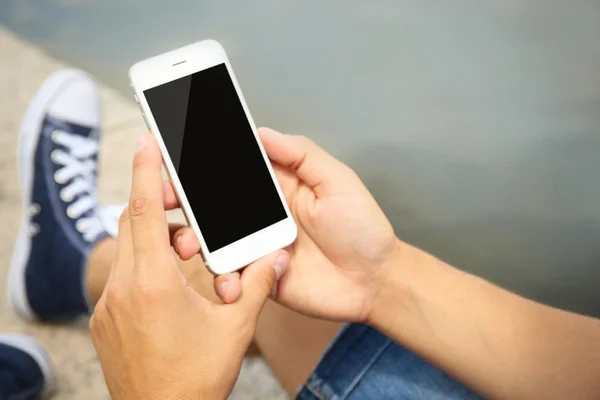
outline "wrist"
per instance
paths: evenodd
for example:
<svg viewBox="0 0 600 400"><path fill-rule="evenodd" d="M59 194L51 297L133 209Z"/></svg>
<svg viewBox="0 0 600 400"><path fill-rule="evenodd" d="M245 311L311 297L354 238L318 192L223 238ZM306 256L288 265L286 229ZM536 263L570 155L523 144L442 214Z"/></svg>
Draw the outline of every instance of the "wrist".
<svg viewBox="0 0 600 400"><path fill-rule="evenodd" d="M387 330L389 324L396 320L389 317L396 315L400 312L402 305L407 305L411 298L410 279L413 270L425 253L414 247L397 239L396 243L393 250L382 266L382 272L377 289L373 292L370 310L365 320L367 324L374 327L379 330Z"/></svg>

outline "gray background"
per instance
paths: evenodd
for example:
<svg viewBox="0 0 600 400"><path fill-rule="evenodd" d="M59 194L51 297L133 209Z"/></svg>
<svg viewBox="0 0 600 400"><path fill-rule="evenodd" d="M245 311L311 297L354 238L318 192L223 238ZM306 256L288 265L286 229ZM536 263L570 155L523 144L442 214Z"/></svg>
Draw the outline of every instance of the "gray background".
<svg viewBox="0 0 600 400"><path fill-rule="evenodd" d="M248 1L0 0L0 23L46 49L53 55L88 70L129 96L126 73L128 66L139 59L205 38L219 39L226 47L257 123L282 130L306 133L357 170L393 222L399 236L452 263L526 295L559 306L600 316L600 98L600 2L588 0L560 1L556 0L408 1Z"/></svg>

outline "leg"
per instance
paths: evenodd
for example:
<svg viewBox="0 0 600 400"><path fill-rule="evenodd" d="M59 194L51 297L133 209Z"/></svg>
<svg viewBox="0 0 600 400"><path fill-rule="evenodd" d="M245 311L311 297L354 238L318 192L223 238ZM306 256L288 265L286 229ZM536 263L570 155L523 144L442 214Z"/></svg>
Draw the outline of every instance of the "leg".
<svg viewBox="0 0 600 400"><path fill-rule="evenodd" d="M256 345L289 395L293 397L302 384L299 399L311 399L335 397L353 399L374 398L475 399L479 397L435 367L373 329L359 324L349 325L335 340L321 361L319 360L340 330L341 324L305 317L269 301L266 305L258 322L255 338ZM87 266L87 289L91 300L95 303L102 292L115 255L116 241L110 237L98 243L90 255ZM213 276L208 272L199 256L195 256L190 261L180 262L180 268L194 289L215 302L220 302L213 289Z"/></svg>
<svg viewBox="0 0 600 400"><path fill-rule="evenodd" d="M19 315L25 318L58 321L68 320L88 313L102 293L115 256L116 244L117 218L122 206L97 207L96 198L96 175L100 133L100 103L96 85L88 75L78 70L63 70L51 76L41 87L32 100L20 129L18 156L18 167L22 198L21 227L15 244L9 272L8 289L12 306Z"/></svg>
<svg viewBox="0 0 600 400"><path fill-rule="evenodd" d="M16 312L24 318L58 321L67 320L87 313L89 308L84 285L85 264L92 249L109 235L103 225L96 202L96 166L99 147L100 113L99 95L93 80L81 70L63 70L51 76L42 86L31 101L19 131L18 166L22 200L21 213L21 225L15 245L9 271L8 288L11 302Z"/></svg>
<svg viewBox="0 0 600 400"><path fill-rule="evenodd" d="M19 167L23 199L22 222L10 268L9 291L13 307L23 317L50 320L66 320L86 313L102 292L115 255L115 243L102 219L101 211L96 205L95 186L99 123L99 105L96 89L90 78L80 71L63 71L50 78L33 100L20 132ZM320 398L397 398L399 393L411 398L443 398L472 399L476 396L443 373L372 329L361 325L352 325L336 340L319 363L319 358L341 325L304 317L269 302L264 311L257 326L256 342L288 392L293 395L298 385L306 380L315 364L318 368L301 391L300 398L313 399L318 391ZM212 278L198 257L180 265L191 285L198 291L216 301Z"/></svg>
<svg viewBox="0 0 600 400"><path fill-rule="evenodd" d="M86 290L91 306L95 305L101 296L109 276L112 265L116 255L117 241L113 238L108 237L98 243L92 251L88 259L86 267Z"/></svg>
<svg viewBox="0 0 600 400"><path fill-rule="evenodd" d="M481 399L477 395L432 365L373 329L364 325L354 324L344 327L341 334L336 337L342 327L341 323L329 322L306 317L269 301L266 305L259 319L255 336L256 345L286 391L293 398L300 386L299 399L315 400L332 398L361 399L392 399L399 398L422 399ZM219 302L213 288L213 277L204 266L200 257L195 255L190 261L180 263L181 269L194 289L215 302ZM105 271L109 268L114 256L114 250L109 254L99 254L108 251L109 246L98 246L96 255L90 259L88 276L105 276L107 272L95 274L94 269ZM105 278L96 283L100 289L105 283ZM98 263L92 260L106 260Z"/></svg>
<svg viewBox="0 0 600 400"><path fill-rule="evenodd" d="M259 319L255 336L255 341L259 350L272 369L280 382L291 398L293 398L300 385L305 382L317 364L321 356L343 325L340 323L325 321L307 317L292 311L279 305L272 301L268 301Z"/></svg>
<svg viewBox="0 0 600 400"><path fill-rule="evenodd" d="M18 314L28 319L67 320L89 312L89 307L96 303L104 288L115 256L116 243L113 237L116 223L103 215L103 210L97 207L95 194L97 152L99 148L100 116L99 97L94 82L82 71L68 70L59 72L48 79L34 97L20 130L19 172L22 195L21 227L13 255L8 286L12 304ZM310 370L337 329L337 324L317 322L270 304L261 318L258 337L269 361L290 392L309 375ZM190 261L181 263L181 267L191 286L214 301L218 301L213 289L213 276L206 270L199 256ZM292 349L304 348L293 355L297 361L289 366L278 352L287 348ZM312 330L310 334L302 326Z"/></svg>
<svg viewBox="0 0 600 400"><path fill-rule="evenodd" d="M479 396L434 366L372 328L361 324L352 324L344 327L326 352L313 373L302 387L297 396L298 400L339 399L355 400L364 399L383 399L456 400L481 400Z"/></svg>

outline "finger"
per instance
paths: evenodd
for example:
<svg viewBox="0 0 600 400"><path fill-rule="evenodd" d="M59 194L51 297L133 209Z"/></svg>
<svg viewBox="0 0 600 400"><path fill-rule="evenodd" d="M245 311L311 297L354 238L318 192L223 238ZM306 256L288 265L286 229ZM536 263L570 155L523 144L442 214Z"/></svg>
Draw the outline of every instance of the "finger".
<svg viewBox="0 0 600 400"><path fill-rule="evenodd" d="M295 172L297 176L311 188L316 191L325 190L332 183L344 182L344 177L349 178L353 176L352 171L344 164L329 154L310 139L304 136L284 135L268 128L260 128L259 132L261 140L270 159L274 162L282 166Z"/></svg>
<svg viewBox="0 0 600 400"><path fill-rule="evenodd" d="M112 268L113 270L113 274L118 278L126 274L130 274L134 263L133 246L129 216L129 209L127 206L121 214L119 218L119 223L117 241L117 247L116 251L115 262Z"/></svg>
<svg viewBox="0 0 600 400"><path fill-rule="evenodd" d="M241 276L242 289L242 293L238 302L234 305L243 308L245 312L254 317L257 318L267 299L271 294L276 283L283 275L287 269L291 258L286 250L280 250L257 261L246 267Z"/></svg>
<svg viewBox="0 0 600 400"><path fill-rule="evenodd" d="M135 254L136 266L142 265L146 268L160 269L158 271L152 271L152 276L160 277L159 271L166 264L158 261L171 255L169 232L164 206L163 192L164 188L161 172L162 160L158 145L152 134L146 133L140 137L137 151L134 157L132 182L129 206L129 216L134 254Z"/></svg>
<svg viewBox="0 0 600 400"><path fill-rule="evenodd" d="M180 204L172 183L168 180L163 180L163 188L164 196L163 194L164 203L164 207L167 211L179 208Z"/></svg>
<svg viewBox="0 0 600 400"><path fill-rule="evenodd" d="M215 292L220 299L226 304L233 303L238 300L242 293L242 286L239 272L231 273L215 277L214 282L214 286Z"/></svg>
<svg viewBox="0 0 600 400"><path fill-rule="evenodd" d="M178 224L170 224L169 228L171 239L171 244L181 259L187 261L200 251L200 244L196 236L191 228Z"/></svg>
<svg viewBox="0 0 600 400"><path fill-rule="evenodd" d="M181 223L168 223L168 226L171 246L175 248L176 246L176 242L181 239L179 239L180 236L185 233L184 229L188 226Z"/></svg>
<svg viewBox="0 0 600 400"><path fill-rule="evenodd" d="M120 215L118 223L117 249L116 250L115 258L111 266L110 272L100 297L97 302L96 306L101 306L105 303L107 290L116 281L124 281L130 277L133 269L133 249L129 217L129 209L125 208Z"/></svg>

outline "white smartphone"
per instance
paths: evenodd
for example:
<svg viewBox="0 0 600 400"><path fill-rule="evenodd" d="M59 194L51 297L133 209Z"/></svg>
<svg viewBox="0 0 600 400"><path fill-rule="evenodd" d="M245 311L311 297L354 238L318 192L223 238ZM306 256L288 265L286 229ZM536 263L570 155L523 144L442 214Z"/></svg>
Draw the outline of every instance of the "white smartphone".
<svg viewBox="0 0 600 400"><path fill-rule="evenodd" d="M223 47L215 40L205 40L194 44L138 62L129 71L132 87L148 128L156 137L161 149L163 160L188 222L200 241L202 256L209 270L216 274L232 272L274 251L289 245L296 239L297 228L276 178Z"/></svg>

